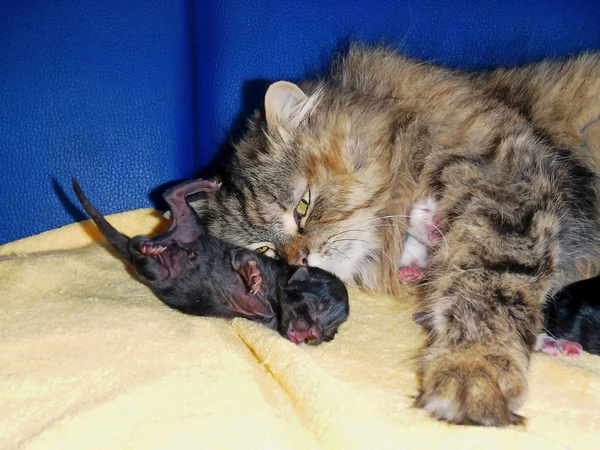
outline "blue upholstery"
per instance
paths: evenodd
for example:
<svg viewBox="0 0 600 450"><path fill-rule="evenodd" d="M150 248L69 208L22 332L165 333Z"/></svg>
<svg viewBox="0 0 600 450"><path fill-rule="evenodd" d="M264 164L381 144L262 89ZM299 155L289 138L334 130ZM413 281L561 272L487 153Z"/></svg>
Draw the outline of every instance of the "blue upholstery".
<svg viewBox="0 0 600 450"><path fill-rule="evenodd" d="M71 203L70 177L76 176L94 203L105 213L153 205L151 192L167 181L189 177L228 154L224 141L239 132L242 117L259 103L269 81L281 78L296 80L315 70L322 69L334 50L351 40L399 45L407 54L454 67L479 68L522 63L600 47L600 3L596 1L560 0L447 1L423 0L394 1L284 0L177 0L165 1L131 0L116 2L85 0L35 1L4 0L0 5L0 160L4 172L0 180L0 244L84 218Z"/></svg>

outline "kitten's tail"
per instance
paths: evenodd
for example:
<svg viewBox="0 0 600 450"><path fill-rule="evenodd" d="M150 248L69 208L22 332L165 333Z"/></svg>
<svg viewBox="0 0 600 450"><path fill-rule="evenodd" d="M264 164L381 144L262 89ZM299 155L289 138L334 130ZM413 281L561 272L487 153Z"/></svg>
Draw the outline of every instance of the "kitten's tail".
<svg viewBox="0 0 600 450"><path fill-rule="evenodd" d="M128 250L129 238L115 229L93 205L89 201L81 189L77 182L73 177L72 182L73 189L83 208L96 224L103 235L106 239L118 252L122 256L128 260L132 260Z"/></svg>

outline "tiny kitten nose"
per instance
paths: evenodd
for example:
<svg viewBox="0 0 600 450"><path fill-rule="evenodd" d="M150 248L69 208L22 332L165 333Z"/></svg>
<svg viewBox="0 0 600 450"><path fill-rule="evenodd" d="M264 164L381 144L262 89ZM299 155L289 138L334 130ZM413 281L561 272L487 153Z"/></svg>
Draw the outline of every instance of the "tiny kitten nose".
<svg viewBox="0 0 600 450"><path fill-rule="evenodd" d="M298 253L296 260L292 262L292 264L300 266L308 266L307 258L311 251L307 248L302 251Z"/></svg>

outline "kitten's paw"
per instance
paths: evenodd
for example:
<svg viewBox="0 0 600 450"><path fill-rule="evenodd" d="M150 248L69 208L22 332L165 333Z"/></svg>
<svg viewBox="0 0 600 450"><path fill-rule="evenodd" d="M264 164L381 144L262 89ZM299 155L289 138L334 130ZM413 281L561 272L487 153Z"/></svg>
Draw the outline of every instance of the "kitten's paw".
<svg viewBox="0 0 600 450"><path fill-rule="evenodd" d="M401 283L406 284L412 284L417 282L421 280L423 276L421 269L414 267L401 267L398 271L397 275Z"/></svg>
<svg viewBox="0 0 600 450"><path fill-rule="evenodd" d="M438 418L453 423L476 424L490 426L499 426L522 423L524 419L515 412L524 402L527 389L525 371L514 358L502 350L496 351L479 346L473 346L450 350L429 348L422 362L422 393L417 401L418 405Z"/></svg>
<svg viewBox="0 0 600 450"><path fill-rule="evenodd" d="M553 357L557 356L560 352L557 341L549 336L539 335L536 342L535 351L542 352L547 355Z"/></svg>
<svg viewBox="0 0 600 450"><path fill-rule="evenodd" d="M578 357L582 354L583 350L581 344L571 341L560 339L556 342L562 354L568 357Z"/></svg>
<svg viewBox="0 0 600 450"><path fill-rule="evenodd" d="M562 339L557 340L551 337L543 335L538 335L536 343L535 350L540 351L552 357L555 357L562 353L565 356L574 358L578 357L582 354L583 350L582 346L579 343Z"/></svg>

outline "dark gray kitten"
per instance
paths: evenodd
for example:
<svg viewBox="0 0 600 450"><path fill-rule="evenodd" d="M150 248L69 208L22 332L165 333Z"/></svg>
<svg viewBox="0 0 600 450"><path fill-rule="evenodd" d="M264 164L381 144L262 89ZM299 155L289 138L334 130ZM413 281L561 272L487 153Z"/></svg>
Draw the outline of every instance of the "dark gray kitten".
<svg viewBox="0 0 600 450"><path fill-rule="evenodd" d="M166 232L153 238L138 236L130 239L112 227L87 199L74 179L73 188L80 202L107 240L123 257L131 262L140 280L150 287L156 296L166 304L187 314L228 318L244 317L266 325L295 343L305 342L315 345L332 340L339 327L349 316L348 292L340 279L322 269L292 266L282 260L277 261L244 248L231 245L207 234L193 211L186 202L186 197L193 192L219 190L219 185L211 181L199 180L184 183L167 191L164 197L170 208L173 219L172 225Z"/></svg>

